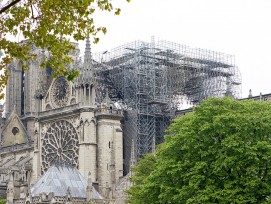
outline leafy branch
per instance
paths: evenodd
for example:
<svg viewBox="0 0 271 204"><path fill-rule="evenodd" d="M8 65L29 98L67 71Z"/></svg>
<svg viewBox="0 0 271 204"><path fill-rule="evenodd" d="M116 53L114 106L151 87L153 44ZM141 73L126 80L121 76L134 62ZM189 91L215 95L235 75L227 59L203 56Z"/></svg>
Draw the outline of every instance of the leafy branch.
<svg viewBox="0 0 271 204"><path fill-rule="evenodd" d="M72 81L78 74L78 72L72 71L67 65L72 63L73 61L69 54L75 47L70 41L70 36L76 41L83 40L92 35L94 43L99 43L99 33L106 34L107 31L105 27L97 27L94 21L94 13L98 10L113 13L116 15L120 15L120 9L114 7L111 1L105 0L30 0L13 0L6 5L0 8L0 49L4 54L0 59L0 71L3 75L0 75L0 99L3 99L3 91L8 79L9 73L8 69L11 62L17 60L22 62L22 68L28 70L28 62L37 60L37 54L31 49L33 46L47 51L48 53L40 63L41 67L50 66L53 70L54 76L62 75ZM16 41L11 39L21 39Z"/></svg>

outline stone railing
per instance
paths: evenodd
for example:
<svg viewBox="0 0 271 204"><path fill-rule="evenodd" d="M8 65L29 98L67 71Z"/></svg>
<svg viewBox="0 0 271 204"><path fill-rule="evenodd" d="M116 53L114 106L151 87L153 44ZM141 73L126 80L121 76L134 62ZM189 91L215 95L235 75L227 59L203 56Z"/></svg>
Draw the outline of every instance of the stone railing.
<svg viewBox="0 0 271 204"><path fill-rule="evenodd" d="M119 109L97 109L96 112L96 116L107 114L114 115L122 116L123 114L123 110Z"/></svg>
<svg viewBox="0 0 271 204"><path fill-rule="evenodd" d="M12 152L15 151L23 149L31 148L32 146L31 142L30 144L17 144L5 147L1 147L0 149L0 153Z"/></svg>
<svg viewBox="0 0 271 204"><path fill-rule="evenodd" d="M78 104L73 104L75 105L71 105L63 107L57 109L57 112L58 114L62 112L63 113L67 112L72 111L79 108L81 106ZM46 111L40 112L38 116L40 117L52 115L56 114L56 109L50 109L52 110L48 110Z"/></svg>

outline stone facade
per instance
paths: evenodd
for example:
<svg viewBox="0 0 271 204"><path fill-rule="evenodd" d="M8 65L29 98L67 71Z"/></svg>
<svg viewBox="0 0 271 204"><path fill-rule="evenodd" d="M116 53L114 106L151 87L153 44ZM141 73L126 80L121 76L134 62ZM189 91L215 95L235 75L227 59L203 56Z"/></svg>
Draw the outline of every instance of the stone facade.
<svg viewBox="0 0 271 204"><path fill-rule="evenodd" d="M121 122L123 118L123 112L114 106L107 95L101 104L96 104L95 99L95 93L97 85L96 80L93 76L93 71L91 65L91 54L89 41L87 41L85 54L84 63L81 67L74 67L80 70L81 75L74 82L70 82L61 76L55 79L52 78L52 72L50 68L42 69L39 66L42 55L47 53L35 47L38 57L37 61L29 62L29 69L25 74L19 62L15 60L9 67L10 75L7 87L5 109L6 120L2 121L3 125L1 129L0 148L0 192L3 196L7 193L9 201L18 199L18 202L23 199L29 197L29 187L35 184L39 179L55 162L64 161L77 168L82 175L86 178L90 175L93 185L104 198L114 200L116 195L115 190L120 183L120 180L123 176L123 135ZM80 51L76 50L73 54L72 58L77 59Z"/></svg>

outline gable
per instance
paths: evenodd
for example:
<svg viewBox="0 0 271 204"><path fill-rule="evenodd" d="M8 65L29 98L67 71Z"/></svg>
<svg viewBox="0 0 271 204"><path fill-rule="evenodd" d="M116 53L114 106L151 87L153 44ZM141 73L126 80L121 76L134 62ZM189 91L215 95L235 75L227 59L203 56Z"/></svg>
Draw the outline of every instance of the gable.
<svg viewBox="0 0 271 204"><path fill-rule="evenodd" d="M28 142L28 137L24 127L18 116L16 114L12 114L10 117L10 120L7 121L7 123L3 129L1 136L1 147L5 147L17 144L24 144Z"/></svg>

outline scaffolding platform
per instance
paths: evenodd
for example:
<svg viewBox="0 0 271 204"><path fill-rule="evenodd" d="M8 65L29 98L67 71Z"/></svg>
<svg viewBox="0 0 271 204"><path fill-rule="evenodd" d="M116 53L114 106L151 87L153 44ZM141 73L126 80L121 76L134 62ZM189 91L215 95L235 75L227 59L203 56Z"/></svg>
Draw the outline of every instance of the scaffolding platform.
<svg viewBox="0 0 271 204"><path fill-rule="evenodd" d="M114 49L109 52L99 53L93 56L93 65L97 79L99 79L99 84L105 88L98 89L101 91L108 87L110 97L122 107L126 112L124 123L124 138L125 172L129 168L131 141L135 141L135 156L138 158L150 151L153 147L152 142L154 137L157 144L163 142L163 138L165 130L173 117L177 109L181 107L183 100L177 100L184 97L187 102L197 104L202 100L208 97L221 97L228 95L238 99L241 95L241 80L238 68L235 64L234 56L219 52L196 48L191 48L188 46L176 43L152 38L151 42L141 41L137 41L125 44ZM97 102L101 101L103 93L97 93Z"/></svg>

